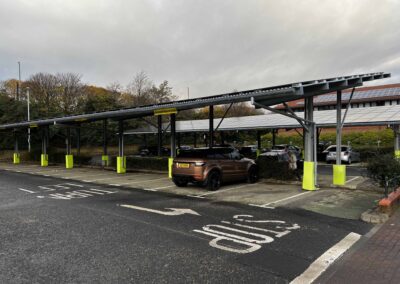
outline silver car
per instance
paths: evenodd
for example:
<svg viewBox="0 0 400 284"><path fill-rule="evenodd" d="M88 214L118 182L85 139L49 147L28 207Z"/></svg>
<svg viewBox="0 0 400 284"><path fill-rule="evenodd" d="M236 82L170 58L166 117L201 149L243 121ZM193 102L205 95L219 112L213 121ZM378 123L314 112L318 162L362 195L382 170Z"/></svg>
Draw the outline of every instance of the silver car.
<svg viewBox="0 0 400 284"><path fill-rule="evenodd" d="M341 149L341 161L350 164L353 162L360 162L360 154L359 152L355 152L350 146L342 146ZM331 145L322 153L326 154L326 161L327 163L336 161L336 145Z"/></svg>

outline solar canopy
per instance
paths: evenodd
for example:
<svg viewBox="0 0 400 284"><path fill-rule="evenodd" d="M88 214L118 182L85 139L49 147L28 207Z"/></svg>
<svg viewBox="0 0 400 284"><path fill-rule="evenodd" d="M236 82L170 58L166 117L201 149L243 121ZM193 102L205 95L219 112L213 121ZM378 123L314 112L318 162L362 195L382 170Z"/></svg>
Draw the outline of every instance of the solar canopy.
<svg viewBox="0 0 400 284"><path fill-rule="evenodd" d="M141 106L130 108L85 114L75 115L56 118L29 121L0 125L0 130L35 127L59 124L73 124L107 119L122 120L154 115L158 111L165 109L174 109L177 111L204 107L207 106L250 101L253 97L255 102L267 106L327 93L359 86L363 86L363 82L386 78L390 77L390 73L378 72L380 73L373 73L347 76L301 82L289 84L224 94L212 96L178 101Z"/></svg>
<svg viewBox="0 0 400 284"><path fill-rule="evenodd" d="M271 129L280 129L301 128L302 126L295 119L275 113L267 113L269 114L240 117L225 118L218 129L220 131L252 130ZM384 106L360 108L350 108L346 117L344 126L375 126L400 124L400 105L394 105L392 106ZM205 132L209 131L209 119L198 120L176 121L176 132ZM314 117L317 127L336 127L336 110L326 110L322 111L314 111ZM124 135L137 134L157 133L157 128L153 127L125 131ZM162 128L169 133L170 130L166 122ZM214 119L214 125L218 125L222 119ZM295 112L300 117L304 118L304 112ZM342 111L342 119L344 114Z"/></svg>

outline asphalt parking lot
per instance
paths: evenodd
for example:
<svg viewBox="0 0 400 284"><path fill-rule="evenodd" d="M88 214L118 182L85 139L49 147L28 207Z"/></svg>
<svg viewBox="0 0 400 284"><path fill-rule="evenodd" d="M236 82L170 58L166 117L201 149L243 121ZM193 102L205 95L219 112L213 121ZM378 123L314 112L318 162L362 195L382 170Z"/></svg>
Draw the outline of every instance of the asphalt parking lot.
<svg viewBox="0 0 400 284"><path fill-rule="evenodd" d="M251 185L243 184L227 185L215 194L196 187L176 189L164 175L136 173L119 176L113 172L82 168L68 171L59 167L42 168L30 165L8 166L0 165L0 220L2 227L0 234L1 257L0 262L0 283L51 282L112 282L173 283L194 282L219 283L228 281L234 283L287 283L298 277L313 278L314 265L318 266L322 255L350 237L356 240L371 229L371 225L355 220L333 217L290 205L303 200L312 193L285 191L284 186L261 184ZM248 199L244 203L230 202L224 198L232 198L243 190ZM261 199L256 206L247 204L250 200L254 202L256 198ZM186 194L175 194L183 190ZM349 249L341 247L339 251Z"/></svg>
<svg viewBox="0 0 400 284"><path fill-rule="evenodd" d="M261 181L255 184L241 183L225 184L217 191L208 191L204 188L193 185L184 188L175 186L165 173L131 172L121 175L113 171L96 168L80 168L66 169L61 166L53 166L44 168L33 164L24 164L16 165L4 163L0 163L0 169L35 175L60 178L66 181L70 180L122 188L165 193L187 197L217 201L235 202L248 205L267 208L284 207L300 208L332 216L350 219L358 219L363 212L374 206L381 194L375 191L347 190L340 190L329 187L331 180L329 164L319 166L320 176L319 181L323 190L312 192L302 190L299 182L291 184L283 183L274 183ZM348 172L348 186L360 184L366 178L361 175L363 170L353 166Z"/></svg>

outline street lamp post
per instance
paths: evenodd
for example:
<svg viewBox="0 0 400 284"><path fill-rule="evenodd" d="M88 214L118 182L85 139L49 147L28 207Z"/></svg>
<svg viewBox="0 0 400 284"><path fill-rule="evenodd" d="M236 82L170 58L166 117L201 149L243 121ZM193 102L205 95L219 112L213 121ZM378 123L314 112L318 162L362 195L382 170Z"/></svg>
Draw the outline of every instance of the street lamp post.
<svg viewBox="0 0 400 284"><path fill-rule="evenodd" d="M26 90L27 100L27 111L28 119L26 120L30 121L30 89L28 86ZM31 152L31 134L30 127L28 127L28 151Z"/></svg>

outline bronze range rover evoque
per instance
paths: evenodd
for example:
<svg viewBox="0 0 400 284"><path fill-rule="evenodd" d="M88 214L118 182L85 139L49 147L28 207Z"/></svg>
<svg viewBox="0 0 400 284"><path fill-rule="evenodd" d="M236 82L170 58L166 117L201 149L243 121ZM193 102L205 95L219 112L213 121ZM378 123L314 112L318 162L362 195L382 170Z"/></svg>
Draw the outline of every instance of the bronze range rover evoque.
<svg viewBox="0 0 400 284"><path fill-rule="evenodd" d="M258 170L254 160L243 157L236 148L230 147L214 147L212 148L198 148L187 150L180 150L177 156L174 160L172 168L172 179L176 186L185 187L189 182L205 186L210 190L217 190L222 183L244 180L246 180L250 183L255 183L258 179Z"/></svg>

